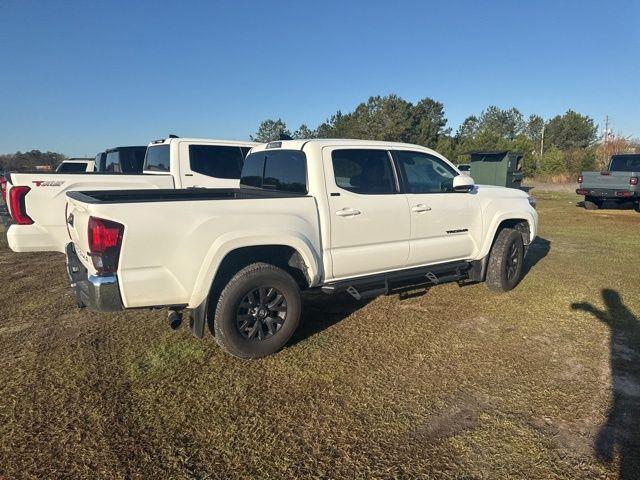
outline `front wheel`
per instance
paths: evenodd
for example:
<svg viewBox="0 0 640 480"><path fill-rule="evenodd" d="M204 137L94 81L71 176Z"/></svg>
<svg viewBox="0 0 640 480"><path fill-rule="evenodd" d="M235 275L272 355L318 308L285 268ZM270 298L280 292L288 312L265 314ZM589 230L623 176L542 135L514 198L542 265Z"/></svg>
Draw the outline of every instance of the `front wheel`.
<svg viewBox="0 0 640 480"><path fill-rule="evenodd" d="M237 272L221 292L215 312L214 323L215 338L220 347L232 355L246 359L260 358L274 353L284 346L298 327L302 308L301 296L299 286L289 273L273 265L261 262L252 264Z"/></svg>
<svg viewBox="0 0 640 480"><path fill-rule="evenodd" d="M522 234L515 229L505 228L500 231L491 249L490 253L485 282L490 290L501 292L508 291L512 289L519 283L522 273L524 254L524 248Z"/></svg>

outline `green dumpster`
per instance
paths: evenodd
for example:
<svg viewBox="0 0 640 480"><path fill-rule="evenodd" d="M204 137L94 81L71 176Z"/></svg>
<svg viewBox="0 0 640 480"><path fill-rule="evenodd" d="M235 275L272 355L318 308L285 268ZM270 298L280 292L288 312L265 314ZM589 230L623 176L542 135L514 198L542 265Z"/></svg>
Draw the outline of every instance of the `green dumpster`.
<svg viewBox="0 0 640 480"><path fill-rule="evenodd" d="M488 152L470 152L470 174L476 184L494 185L512 188L522 189L522 181L523 177L522 168L523 153L507 151L492 151Z"/></svg>

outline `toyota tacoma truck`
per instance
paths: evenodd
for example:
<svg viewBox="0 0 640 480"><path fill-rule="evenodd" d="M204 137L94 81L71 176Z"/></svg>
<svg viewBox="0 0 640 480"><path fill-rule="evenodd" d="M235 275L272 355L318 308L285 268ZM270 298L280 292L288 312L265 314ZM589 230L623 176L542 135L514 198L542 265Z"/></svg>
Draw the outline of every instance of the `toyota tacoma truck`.
<svg viewBox="0 0 640 480"><path fill-rule="evenodd" d="M115 311L126 308L169 307L170 317L190 308L190 324L193 334L201 339L208 324L221 348L242 359L267 356L284 346L298 326L302 311L301 290L318 289L326 293L347 292L357 299L380 294L389 294L454 281L461 284L485 281L491 290L506 291L516 287L522 275L525 249L536 236L538 217L531 198L520 190L490 186L479 186L438 153L417 145L359 140L290 140L255 146L245 160L239 189L69 192L68 225L71 241L66 250L68 271L78 304L99 311Z"/></svg>
<svg viewBox="0 0 640 480"><path fill-rule="evenodd" d="M578 179L579 188L575 191L579 195L584 196L584 207L589 210L594 210L600 208L606 200L612 200L618 203L633 202L635 209L640 212L640 187L639 183L640 173L640 154L618 154L611 157L608 169L601 172L582 172Z"/></svg>
<svg viewBox="0 0 640 480"><path fill-rule="evenodd" d="M65 222L66 192L78 190L181 189L204 187L238 188L243 158L256 143L171 137L153 142L147 147L143 147L142 155L133 146L107 150L100 172L64 173L6 173L3 191L13 223L7 230L8 246L15 252L54 251L64 252L68 239L67 227ZM138 173L128 173L134 166Z"/></svg>

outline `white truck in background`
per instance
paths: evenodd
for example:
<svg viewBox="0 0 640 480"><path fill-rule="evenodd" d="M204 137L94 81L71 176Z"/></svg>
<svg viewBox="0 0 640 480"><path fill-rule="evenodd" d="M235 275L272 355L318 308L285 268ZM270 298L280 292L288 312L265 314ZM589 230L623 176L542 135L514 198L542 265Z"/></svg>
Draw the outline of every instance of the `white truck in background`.
<svg viewBox="0 0 640 480"><path fill-rule="evenodd" d="M56 169L56 173L72 173L91 172L96 171L95 159L83 158L71 158L65 160L60 163Z"/></svg>
<svg viewBox="0 0 640 480"><path fill-rule="evenodd" d="M505 291L515 288L522 275L525 249L536 237L538 220L534 200L521 190L475 185L471 176L461 174L448 160L430 149L410 144L356 140L291 140L255 146L245 160L239 189L220 189L95 192L70 192L67 222L72 241L66 249L68 272L79 305L102 311L147 307L170 307L170 318L181 317L183 309L191 309L191 327L194 335L201 338L208 323L219 345L236 357L255 358L271 354L283 346L297 329L301 313L301 289L319 288L326 293L346 291L358 299L370 295L396 293L408 289L453 281L461 283L485 281L492 290Z"/></svg>
<svg viewBox="0 0 640 480"><path fill-rule="evenodd" d="M255 143L249 142L172 137L152 142L146 149L146 155L142 158L119 149L106 150L104 171L98 172L64 173L5 173L5 187L3 193L13 222L6 231L9 248L16 252L53 251L64 252L69 239L66 223L66 192L81 190L183 189L203 187L216 188L237 188L244 157ZM128 162L144 162L142 173L122 173Z"/></svg>

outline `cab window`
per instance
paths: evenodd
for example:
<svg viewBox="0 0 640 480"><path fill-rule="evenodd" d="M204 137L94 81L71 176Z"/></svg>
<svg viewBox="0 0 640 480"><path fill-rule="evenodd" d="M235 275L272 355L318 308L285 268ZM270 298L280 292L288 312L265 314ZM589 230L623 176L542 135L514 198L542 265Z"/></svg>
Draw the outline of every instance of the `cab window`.
<svg viewBox="0 0 640 480"><path fill-rule="evenodd" d="M453 192L453 179L457 174L454 169L441 160L434 156L422 152L402 151L395 151L394 153L405 187L406 192L415 194L426 193L444 193Z"/></svg>
<svg viewBox="0 0 640 480"><path fill-rule="evenodd" d="M229 179L239 179L244 159L244 155L239 147L233 146L199 145L189 145L189 157L190 167L192 171L211 177Z"/></svg>
<svg viewBox="0 0 640 480"><path fill-rule="evenodd" d="M397 192L395 178L391 162L387 150L365 149L341 149L332 151L332 162L334 173L334 178L337 186L353 193L370 195L377 194L392 194Z"/></svg>

